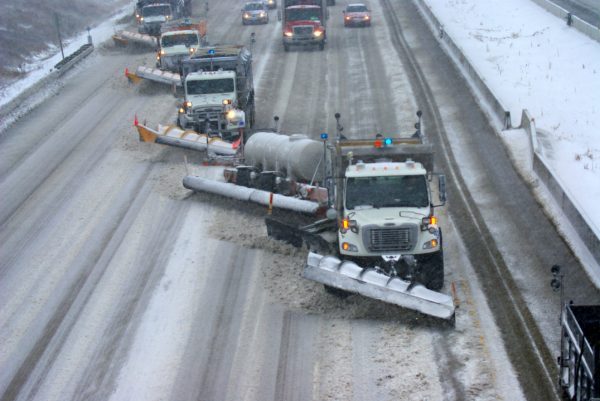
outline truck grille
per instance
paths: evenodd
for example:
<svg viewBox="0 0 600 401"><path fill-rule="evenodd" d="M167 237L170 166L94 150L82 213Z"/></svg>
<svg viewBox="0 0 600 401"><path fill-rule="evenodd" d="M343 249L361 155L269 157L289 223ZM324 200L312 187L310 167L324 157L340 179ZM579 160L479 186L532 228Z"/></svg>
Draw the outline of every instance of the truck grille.
<svg viewBox="0 0 600 401"><path fill-rule="evenodd" d="M205 120L208 119L210 123L209 124L211 129L218 131L226 127L226 121L222 117L222 112L221 108L201 108L197 109L193 109L192 115L194 122L198 124L200 130L204 132L206 127L205 124Z"/></svg>
<svg viewBox="0 0 600 401"><path fill-rule="evenodd" d="M415 247L418 233L418 227L413 224L406 224L401 226L386 227L376 226L365 226L363 233L363 241L369 252L400 252L412 250Z"/></svg>
<svg viewBox="0 0 600 401"><path fill-rule="evenodd" d="M312 24L307 26L294 26L293 31L295 36L308 36L312 37L313 33L313 28Z"/></svg>

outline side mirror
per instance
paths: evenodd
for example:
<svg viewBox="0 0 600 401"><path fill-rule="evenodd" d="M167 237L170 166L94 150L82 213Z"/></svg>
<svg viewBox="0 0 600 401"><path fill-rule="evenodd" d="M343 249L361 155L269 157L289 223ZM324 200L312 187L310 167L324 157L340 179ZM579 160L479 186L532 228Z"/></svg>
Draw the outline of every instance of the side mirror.
<svg viewBox="0 0 600 401"><path fill-rule="evenodd" d="M441 174L440 174L438 179L439 193L439 199L444 205L446 201L446 184L445 175Z"/></svg>

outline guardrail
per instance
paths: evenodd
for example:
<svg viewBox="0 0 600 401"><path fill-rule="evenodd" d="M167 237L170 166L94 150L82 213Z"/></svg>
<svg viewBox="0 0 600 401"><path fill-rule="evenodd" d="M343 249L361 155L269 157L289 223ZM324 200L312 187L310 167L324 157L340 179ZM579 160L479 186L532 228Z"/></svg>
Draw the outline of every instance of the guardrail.
<svg viewBox="0 0 600 401"><path fill-rule="evenodd" d="M38 93L43 87L62 76L66 72L74 66L78 62L93 52L94 48L93 44L90 42L82 46L75 52L54 66L53 70L43 78L25 90L8 103L0 107L0 119L4 120L19 107L22 105L25 100L34 94Z"/></svg>
<svg viewBox="0 0 600 401"><path fill-rule="evenodd" d="M551 193L557 203L597 263L600 264L600 228L591 225L590 221L583 212L578 209L574 201L561 184L560 179L554 175L537 150L537 130L533 120L527 111L523 110L520 128L524 129L529 135L533 161L532 168ZM442 25L424 0L414 0L420 11L433 29L437 28L437 33L441 46L454 62L465 77L468 84L475 97L484 101L482 107L484 112L496 127L503 130L511 128L511 121L510 112L487 86L485 80L464 54L461 49L444 30ZM559 7L545 0L532 0L538 3L550 3L549 8ZM600 33L597 38L600 40Z"/></svg>

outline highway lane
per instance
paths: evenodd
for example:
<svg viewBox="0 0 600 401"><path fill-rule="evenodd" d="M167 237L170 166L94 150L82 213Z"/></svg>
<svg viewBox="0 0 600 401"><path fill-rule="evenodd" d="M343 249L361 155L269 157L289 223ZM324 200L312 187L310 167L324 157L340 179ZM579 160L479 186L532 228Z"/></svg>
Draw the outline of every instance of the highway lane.
<svg viewBox="0 0 600 401"><path fill-rule="evenodd" d="M70 75L58 95L37 108L35 114L16 123L0 141L0 191L11 195L0 207L4 222L0 227L0 399L65 399L292 400L321 399L357 400L498 398L523 399L484 295L466 257L468 253L450 207L440 211L445 230L447 282L455 282L460 303L455 330L415 313L353 295L344 301L325 293L322 287L298 277L306 252L268 240L262 221L266 210L205 195L193 195L181 187L185 154L194 173L217 178L221 169L199 167L200 156L189 151L139 143L131 125L134 114L152 124L174 120L176 102L167 88L144 83L134 88L122 76L123 68L153 63L153 54L125 53L108 44ZM273 115L281 116L281 131L318 136L321 131L334 132L333 112L341 111L346 135L410 132L419 100L395 47L381 4L372 3L375 22L371 29L343 29L341 17L342 3L330 9L329 42L325 52L306 50L283 52L274 10L269 26L242 26L234 1L211 4L208 39L215 43L247 41L251 32L256 32L255 63L258 126L271 127ZM457 102L442 89L439 103ZM454 129L463 115L446 117ZM444 78L446 72L430 71Z"/></svg>

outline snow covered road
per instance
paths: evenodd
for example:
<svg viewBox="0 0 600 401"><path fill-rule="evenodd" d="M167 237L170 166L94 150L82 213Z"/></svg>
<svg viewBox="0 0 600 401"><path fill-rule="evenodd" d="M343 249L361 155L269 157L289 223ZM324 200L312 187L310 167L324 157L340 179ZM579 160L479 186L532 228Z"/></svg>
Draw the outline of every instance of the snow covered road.
<svg viewBox="0 0 600 401"><path fill-rule="evenodd" d="M132 87L123 76L124 68L153 64L153 54L128 53L108 44L66 76L60 92L11 127L0 139L0 324L0 400L440 400L525 399L520 383L533 379L521 370L515 371L504 342L511 334L498 328L493 310L505 307L494 296L496 283L480 276L478 262L488 260L473 248L474 223L459 204L460 188L452 182L450 205L441 211L446 267L446 293L454 282L460 304L455 329L415 313L357 296L341 301L299 276L306 252L267 239L263 221L265 208L187 192L180 183L186 172L182 157L187 156L193 173L212 178L220 177L220 167L199 167L201 156L190 151L140 143L131 125L135 114L150 125L173 121L177 103L167 88L145 83ZM532 209L537 207L514 171L488 176L494 168L512 169L499 140L481 143L469 138L475 126L482 136L493 135L474 103L411 6L393 3L406 38L435 95L428 98L398 49L398 30L391 28L388 2L372 2L374 25L369 29L343 29L342 2L331 8L326 51L299 50L284 54L274 10L268 26L242 26L236 2L226 0L210 6L209 41L223 43L246 41L256 31L255 60L257 127L271 127L273 115L279 115L282 132L317 135L335 130L334 112L341 112L346 136L364 136L411 131L415 111L427 103L441 118L425 115L425 124L434 142L458 154L457 161L439 165L448 176L450 167L465 175L460 185L469 187L484 218L499 228L489 238L497 241L508 266L517 270L526 255L552 253L572 264L568 250L539 211L535 215L548 239L522 250L524 240L516 234L526 222L498 194L514 186ZM529 294L528 302L549 307L538 318L547 325L549 344L558 336L556 299L542 283ZM544 276L549 258L534 257L529 264L530 281ZM597 295L583 284L580 296ZM437 136L447 131L449 144Z"/></svg>

